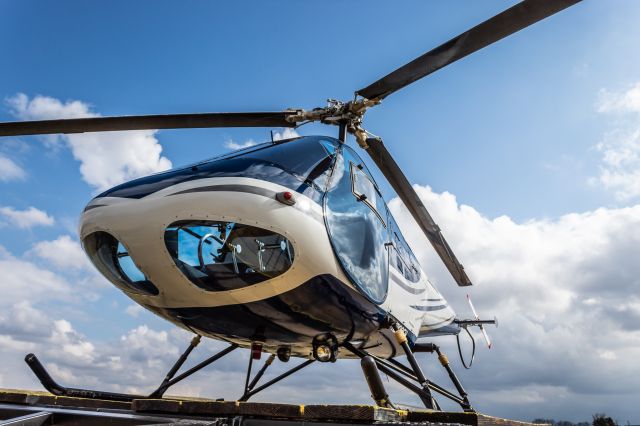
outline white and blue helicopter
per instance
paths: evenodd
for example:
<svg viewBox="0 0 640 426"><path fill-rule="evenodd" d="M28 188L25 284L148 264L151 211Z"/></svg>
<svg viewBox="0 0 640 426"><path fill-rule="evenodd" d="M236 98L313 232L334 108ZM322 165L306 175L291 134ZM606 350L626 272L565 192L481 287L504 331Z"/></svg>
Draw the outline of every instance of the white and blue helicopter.
<svg viewBox="0 0 640 426"><path fill-rule="evenodd" d="M380 370L419 395L427 408L439 409L433 391L458 403L465 410L473 410L467 395L438 346L418 340L440 335L457 335L468 327L496 323L478 318L462 321L426 276L390 212L373 177L358 153L345 143L348 133L368 153L422 230L460 287L473 284L440 230L381 140L363 129L364 113L389 95L455 61L574 4L580 0L525 0L418 58L357 92L353 102L329 101L328 106L307 111L294 109L279 112L221 113L109 117L0 123L0 136L179 128L244 127L296 127L311 121L338 126L338 137L312 136L269 142L185 167L126 182L97 196L86 207L80 219L80 240L90 260L105 277L138 304L196 335L155 392L145 396L70 388L56 384L33 353L25 359L45 387L54 394L125 401L147 397L160 398L168 388L237 348L252 349L242 401L314 362L334 362L340 358L362 358L363 369L374 399L379 406L393 406L378 375ZM415 359L414 352L436 352L456 388L456 394L426 379ZM230 346L181 374L176 374L203 336L228 342ZM292 357L307 359L290 370L258 387L259 380L276 357L284 363ZM251 380L251 365L264 352L270 356ZM409 365L398 362L397 357L406 355Z"/></svg>

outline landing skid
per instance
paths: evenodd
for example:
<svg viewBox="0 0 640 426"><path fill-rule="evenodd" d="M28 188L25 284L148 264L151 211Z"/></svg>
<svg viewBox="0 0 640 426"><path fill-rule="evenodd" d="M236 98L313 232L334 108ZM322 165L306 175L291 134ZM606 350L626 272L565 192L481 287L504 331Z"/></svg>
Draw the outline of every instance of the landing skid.
<svg viewBox="0 0 640 426"><path fill-rule="evenodd" d="M371 354L365 349L359 348L348 342L343 343L342 347L362 359L362 368L376 404L381 407L394 408L385 390L379 375L381 371L419 396L426 408L440 410L438 403L433 397L431 391L435 392L459 404L465 412L474 412L466 392L449 365L447 358L435 344L417 344L411 348L402 329L392 325L398 343L403 349L411 366L407 366L394 359L383 359ZM25 361L42 384L52 395L61 396L127 402L143 399L161 399L167 390L174 385L218 360L238 348L238 344L233 344L206 359L183 373L176 375L191 353L200 342L201 336L196 336L171 368L158 388L148 395L138 395L65 387L57 383L34 354L27 354ZM270 355L251 380L251 372L254 359L260 359L261 347L259 351L251 350L244 388L244 392L238 401L248 401L251 397L315 362L315 359L309 359L259 386L258 383L275 359L275 354ZM414 352L437 352L441 365L445 368L458 392L458 396L426 378L416 360Z"/></svg>
<svg viewBox="0 0 640 426"><path fill-rule="evenodd" d="M203 361L180 375L175 376L195 347L199 344L201 337L197 335L190 343L188 347L171 368L158 388L148 395L143 395L116 393L94 390L65 387L57 383L34 354L29 354L25 357L25 361L44 387L53 395L78 398L96 399L110 401L130 402L134 400L147 399L160 399L169 388L181 381L211 364L236 349L239 345L233 344ZM315 359L308 360L298 365L260 386L256 387L267 369L274 360L275 355L271 355L252 380L249 382L253 360L253 353L250 358L245 389L240 401L246 401L254 395L313 363Z"/></svg>

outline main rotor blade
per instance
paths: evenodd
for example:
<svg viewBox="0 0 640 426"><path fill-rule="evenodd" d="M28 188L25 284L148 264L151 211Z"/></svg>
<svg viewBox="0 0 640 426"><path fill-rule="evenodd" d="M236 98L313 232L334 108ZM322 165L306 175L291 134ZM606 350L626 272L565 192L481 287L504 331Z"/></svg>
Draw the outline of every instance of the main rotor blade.
<svg viewBox="0 0 640 426"><path fill-rule="evenodd" d="M440 229L431 216L402 171L384 145L380 139L367 139L368 148L366 150L412 215L436 251L459 286L470 286L472 283L444 237Z"/></svg>
<svg viewBox="0 0 640 426"><path fill-rule="evenodd" d="M36 135L41 134L74 133L114 131L159 129L200 128L233 127L295 127L295 123L287 121L287 117L296 113L295 111L276 112L214 113L180 114L133 116L101 117L15 122L0 122L0 136Z"/></svg>
<svg viewBox="0 0 640 426"><path fill-rule="evenodd" d="M363 89L358 90L356 94L368 99L382 99L402 88L466 56L541 20L577 3L582 0L525 0L521 2L421 56L394 71Z"/></svg>

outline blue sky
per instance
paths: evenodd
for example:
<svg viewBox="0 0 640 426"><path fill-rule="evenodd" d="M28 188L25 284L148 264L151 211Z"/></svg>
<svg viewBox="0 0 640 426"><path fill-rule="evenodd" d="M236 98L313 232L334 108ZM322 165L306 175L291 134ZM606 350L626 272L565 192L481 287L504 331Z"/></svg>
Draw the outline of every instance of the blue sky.
<svg viewBox="0 0 640 426"><path fill-rule="evenodd" d="M366 129L382 137L411 181L420 186L471 275L480 275L474 297L483 312L502 312L502 322L520 318L506 307L525 306L531 285L558 304L513 330L496 331L497 346L525 345L519 335L536 335L535 328L577 319L567 314L580 306L586 318L607 296L614 313L591 324L614 327L608 335L619 350L599 348L600 357L567 374L567 389L519 364L501 389L521 389L522 401L506 398L496 386L482 402L486 411L527 419L536 416L586 420L598 408L625 420L640 421L623 401L638 394L616 386L599 387L581 379L607 360L622 363L640 348L638 327L623 325L640 314L634 275L640 189L640 147L637 136L640 108L640 61L637 50L640 4L632 1L603 2L587 1L460 61L390 97L366 115ZM393 6L381 1L322 2L221 2L115 1L102 4L80 1L25 1L0 3L0 121L44 117L70 110L69 100L80 101L80 110L106 115L314 108L329 98L350 100L354 91L514 3L510 1L407 1ZM8 266L35 267L60 285L50 298L32 295L42 280L29 277L30 291L15 291L5 299L4 308L47 312L46 324L64 320L73 326L73 333L60 322L57 327L81 349L92 343L96 354L113 341L142 336L179 343L187 339L153 316L134 310L124 296L99 279L78 255L75 228L82 208L96 194L110 169L98 170L94 164L124 161L108 149L109 138L95 142L106 148L102 157L81 151L82 139L13 138L0 141L0 247ZM229 142L267 141L270 129L171 130L139 135L150 148L162 146L161 156L128 174L158 170L169 161L176 167L228 151ZM413 237L420 259L460 311L464 311L464 294L452 287L422 240ZM13 330L0 320L0 344L11 350L1 352L19 358L21 348L47 345L25 329ZM0 373L1 387L36 385L24 373ZM496 373L487 366L463 374L480 393L482 379ZM559 351L569 357L576 344L595 344L596 336L584 327L584 336ZM497 349L493 359L483 352L478 362L498 364L515 352ZM335 133L336 129L310 125L297 130L300 134ZM54 110L46 112L29 103L41 95ZM531 261L531 271L508 255L519 252ZM400 225L410 230L411 222L397 205ZM587 256L579 244L584 240L599 248ZM483 245L486 241L512 248L502 253ZM128 149L126 136L113 143L113 150ZM561 303L563 279L572 302ZM548 403L551 394L563 394L562 404ZM561 262L574 270L552 273ZM530 277L544 268L543 284ZM571 276L592 284L577 288ZM33 207L46 215L21 214ZM19 93L26 95L26 106L18 106ZM498 277L488 272L497 268L506 272ZM599 275L584 265L597 263ZM629 382L634 375L615 370ZM588 405L588 394L602 405ZM390 188L384 187L387 200L394 198ZM558 254L541 261L541 252ZM541 241L555 241L556 246L537 245ZM87 366L84 377L96 377ZM208 394L206 387L191 390Z"/></svg>

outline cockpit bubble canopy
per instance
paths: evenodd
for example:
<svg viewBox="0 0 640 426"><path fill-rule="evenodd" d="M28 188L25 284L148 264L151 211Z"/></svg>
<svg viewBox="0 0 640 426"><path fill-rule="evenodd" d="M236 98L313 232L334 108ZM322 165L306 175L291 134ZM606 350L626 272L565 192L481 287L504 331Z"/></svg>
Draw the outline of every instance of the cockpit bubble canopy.
<svg viewBox="0 0 640 426"><path fill-rule="evenodd" d="M308 196L318 202L324 190L332 167L334 155L339 142L329 137L305 136L294 140L269 142L238 151L233 152L188 166L141 178L119 185L99 195L98 197L114 197L141 198L168 187L189 181L208 178L225 177L241 177L258 179L278 184Z"/></svg>

